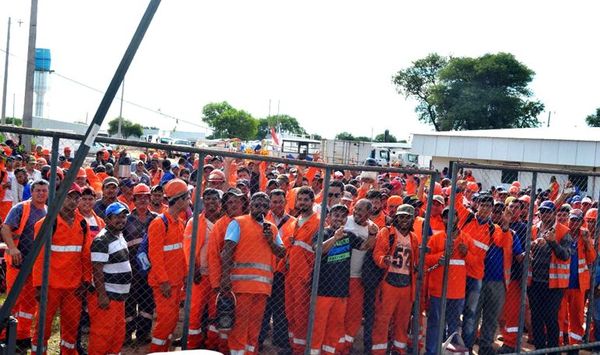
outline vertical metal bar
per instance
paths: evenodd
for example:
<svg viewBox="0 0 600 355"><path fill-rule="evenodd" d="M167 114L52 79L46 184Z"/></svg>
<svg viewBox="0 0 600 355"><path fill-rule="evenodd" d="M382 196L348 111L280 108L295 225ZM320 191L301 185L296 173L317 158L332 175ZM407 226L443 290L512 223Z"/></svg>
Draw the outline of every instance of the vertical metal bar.
<svg viewBox="0 0 600 355"><path fill-rule="evenodd" d="M311 294L309 310L309 314L305 351L305 355L310 355L310 349L312 341L312 336L314 325L316 306L317 294L319 281L321 261L322 251L322 245L324 233L325 221L327 214L327 207L328 195L331 172L331 168L327 167L325 170L325 175L323 191L323 199L321 205L321 209L318 235L316 244L315 259L311 289Z"/></svg>
<svg viewBox="0 0 600 355"><path fill-rule="evenodd" d="M455 163L452 170L452 178L451 193L449 203L449 209L446 241L444 256L444 265L442 287L442 293L440 303L440 308L439 331L436 344L437 344L437 353L441 355L442 353L441 345L444 341L444 337L446 320L446 306L447 288L449 269L448 271L453 244L453 229L456 211L455 210L455 206L457 179L459 164Z"/></svg>
<svg viewBox="0 0 600 355"><path fill-rule="evenodd" d="M197 230L199 222L199 211L201 204L200 198L201 194L204 162L204 153L199 153L199 162L197 172L196 186L194 190L193 220L189 261L188 273L186 281L186 294L184 306L184 314L183 325L182 342L181 344L182 350L187 350L187 345L189 333L189 327L192 291L195 268L195 252L197 244L197 237L198 235Z"/></svg>
<svg viewBox="0 0 600 355"><path fill-rule="evenodd" d="M48 291L49 273L51 250L48 246L51 245L53 230L48 230L42 237L46 246L44 250L42 281L40 293L39 307L38 316L37 314L38 337L37 342L38 348L45 348L46 346L44 342L45 326L47 314L46 314ZM50 179L49 194L48 201L54 201L56 189L56 177L59 149L59 138L53 136L52 141L52 145Z"/></svg>
<svg viewBox="0 0 600 355"><path fill-rule="evenodd" d="M43 236L51 229L59 210L65 199L70 186L74 181L77 173L87 155L91 146L95 140L101 125L104 120L121 82L127 71L161 1L157 0L151 0L111 81L88 129L77 152L69 170L59 189L53 202L49 207L48 212L40 229L39 234ZM0 309L0 327L4 327L7 319L27 278L30 274L35 260L38 256L42 248L43 238L38 238L34 242L30 253L21 266L21 270L16 279L14 285Z"/></svg>
<svg viewBox="0 0 600 355"><path fill-rule="evenodd" d="M590 326L592 319L592 317L595 311L594 293L596 286L596 275L597 271L598 255L592 264L590 282L590 287L588 295L588 300L589 300L586 317L585 338L586 343L590 343ZM600 229L600 218L597 218L595 223L596 223L594 235L594 250L598 252ZM599 194L599 202L600 200L600 192ZM597 342L600 339L596 339Z"/></svg>
<svg viewBox="0 0 600 355"><path fill-rule="evenodd" d="M422 231L422 240L419 252L419 258L416 285L416 294L415 301L413 305L412 343L414 355L419 355L419 347L420 325L421 317L420 304L422 287L425 274L424 265L425 265L424 261L427 250L427 245L429 237L430 221L430 216L433 199L435 185L435 181L439 175L435 174L430 177L430 181L427 202Z"/></svg>
<svg viewBox="0 0 600 355"><path fill-rule="evenodd" d="M16 354L16 344L17 330L17 326L18 322L17 322L16 318L15 318L11 316L8 320L8 324L6 336L6 350L7 350L6 354L13 355L11 354Z"/></svg>
<svg viewBox="0 0 600 355"><path fill-rule="evenodd" d="M530 260L532 227L534 214L534 203L536 198L537 180L538 173L534 171L532 178L532 182L530 196L530 203L528 213L527 230L525 240L525 257L523 261L523 266L522 270L521 283L520 308L519 315L519 321L516 344L516 351L518 355L521 351L521 346L525 320L527 284Z"/></svg>

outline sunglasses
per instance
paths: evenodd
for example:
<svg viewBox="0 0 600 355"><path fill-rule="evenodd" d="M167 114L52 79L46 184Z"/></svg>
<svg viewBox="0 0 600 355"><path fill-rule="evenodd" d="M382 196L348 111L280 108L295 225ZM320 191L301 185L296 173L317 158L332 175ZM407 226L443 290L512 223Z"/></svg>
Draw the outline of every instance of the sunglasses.
<svg viewBox="0 0 600 355"><path fill-rule="evenodd" d="M342 196L342 194L340 193L328 193L328 197L333 197L338 198Z"/></svg>

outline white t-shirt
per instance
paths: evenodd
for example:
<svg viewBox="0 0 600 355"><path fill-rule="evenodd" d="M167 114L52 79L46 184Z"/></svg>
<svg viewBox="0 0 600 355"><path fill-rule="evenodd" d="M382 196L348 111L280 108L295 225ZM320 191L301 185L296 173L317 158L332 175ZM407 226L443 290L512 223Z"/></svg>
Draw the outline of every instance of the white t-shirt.
<svg viewBox="0 0 600 355"><path fill-rule="evenodd" d="M206 232L205 237L206 239L200 250L200 260L201 274L206 275L208 275L208 261L207 257L208 249L208 237L213 228L214 225L210 220L206 219Z"/></svg>
<svg viewBox="0 0 600 355"><path fill-rule="evenodd" d="M355 278L361 278L361 272L366 250L362 250L352 249L351 260L351 264L350 277ZM365 241L368 237L368 225L369 221L367 221L367 225L363 226L356 224L353 216L349 216L345 225L344 230L351 232Z"/></svg>
<svg viewBox="0 0 600 355"><path fill-rule="evenodd" d="M5 195L3 199L3 201L10 201L14 206L13 199L13 193L12 188L14 184L17 184L15 176L13 171L9 171L8 173L7 171L7 179L6 181L11 184L11 188L6 189L5 191ZM0 183L4 183L2 182L0 182Z"/></svg>

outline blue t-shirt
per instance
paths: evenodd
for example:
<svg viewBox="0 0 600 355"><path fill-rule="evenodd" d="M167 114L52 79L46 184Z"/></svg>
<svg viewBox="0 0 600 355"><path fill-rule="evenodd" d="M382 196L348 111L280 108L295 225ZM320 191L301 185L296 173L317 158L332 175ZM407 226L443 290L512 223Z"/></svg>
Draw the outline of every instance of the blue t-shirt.
<svg viewBox="0 0 600 355"><path fill-rule="evenodd" d="M579 261L578 254L577 241L573 241L570 246L570 251L571 257L570 266L569 289L579 289Z"/></svg>
<svg viewBox="0 0 600 355"><path fill-rule="evenodd" d="M162 186L168 182L173 179L175 179L175 175L169 170L170 171L165 171L161 179L159 184Z"/></svg>
<svg viewBox="0 0 600 355"><path fill-rule="evenodd" d="M504 281L504 262L503 249L499 247L494 244L491 244L486 254L485 261L485 271L483 281ZM521 243L518 237L513 233L513 237L512 250L513 255L519 255L523 252L521 247Z"/></svg>
<svg viewBox="0 0 600 355"><path fill-rule="evenodd" d="M33 244L34 230L35 223L44 217L47 213L46 209L37 209L32 203L31 205L30 214L23 231L19 238L18 248L24 258L26 257L31 250ZM14 231L19 228L20 223L23 210L23 201L13 207L10 211L6 219L5 224L9 226L13 232Z"/></svg>
<svg viewBox="0 0 600 355"><path fill-rule="evenodd" d="M517 241L519 244L522 253L525 249L525 245L527 234L527 224L521 221L510 223L510 228L513 232L513 242ZM522 273L523 267L522 262L518 262L517 260L513 258L511 273L511 280L521 280L523 272ZM512 255L518 255L517 253Z"/></svg>

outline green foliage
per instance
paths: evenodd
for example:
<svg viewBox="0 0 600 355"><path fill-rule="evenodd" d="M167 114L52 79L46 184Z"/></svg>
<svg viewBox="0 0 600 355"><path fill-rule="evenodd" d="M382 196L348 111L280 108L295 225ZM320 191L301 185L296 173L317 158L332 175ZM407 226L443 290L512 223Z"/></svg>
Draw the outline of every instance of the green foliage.
<svg viewBox="0 0 600 355"><path fill-rule="evenodd" d="M322 140L322 136L318 134L312 134L310 135L311 139L316 140Z"/></svg>
<svg viewBox="0 0 600 355"><path fill-rule="evenodd" d="M208 104L203 107L203 115L202 120L208 124L212 128L213 132L211 138L238 138L244 140L250 140L255 138L257 134L258 121L248 113L242 110L238 110L234 108L226 102L212 103Z"/></svg>
<svg viewBox="0 0 600 355"><path fill-rule="evenodd" d="M9 125L22 126L22 119L13 117L5 117L5 123Z"/></svg>
<svg viewBox="0 0 600 355"><path fill-rule="evenodd" d="M121 127L121 131L123 138L127 138L133 136L140 138L143 134L143 129L140 124L134 123L128 120L123 118ZM108 122L109 126L108 132L110 135L114 135L118 133L118 127L120 118L118 117Z"/></svg>
<svg viewBox="0 0 600 355"><path fill-rule="evenodd" d="M389 134L389 132L387 129L385 132L377 135L374 139L375 142L388 142L395 143L397 142L397 138L393 135ZM387 134L387 140L386 137L386 132Z"/></svg>
<svg viewBox="0 0 600 355"><path fill-rule="evenodd" d="M448 58L433 53L424 58L414 61L412 66L398 72L392 79L398 93L403 95L407 98L411 97L417 100L418 104L415 110L420 121L432 124L437 132L439 129L437 119L437 114L435 105L431 101L431 92L438 82L439 71L446 66L448 62Z"/></svg>
<svg viewBox="0 0 600 355"><path fill-rule="evenodd" d="M600 127L600 108L597 108L595 114L589 115L586 118L586 122L588 126L593 127Z"/></svg>
<svg viewBox="0 0 600 355"><path fill-rule="evenodd" d="M518 61L509 53L488 54L477 58L462 57L446 59L434 54L413 63L413 67L401 71L393 78L399 92L417 99L419 103L416 109L420 120L431 123L437 131L538 127L540 123L537 117L544 109L542 102L529 100L532 94L528 87L535 73L526 66Z"/></svg>
<svg viewBox="0 0 600 355"><path fill-rule="evenodd" d="M350 133L348 132L340 132L342 133L338 133L335 137L336 140L355 141L360 141L367 142L372 140L368 137L364 136L354 136Z"/></svg>
<svg viewBox="0 0 600 355"><path fill-rule="evenodd" d="M305 135L306 133L305 129L301 127L296 118L292 117L288 115L283 114L281 115L274 115L263 118L258 120L258 131L256 139L260 140L266 137L270 136L270 131L271 127L280 128L282 132L297 135Z"/></svg>

